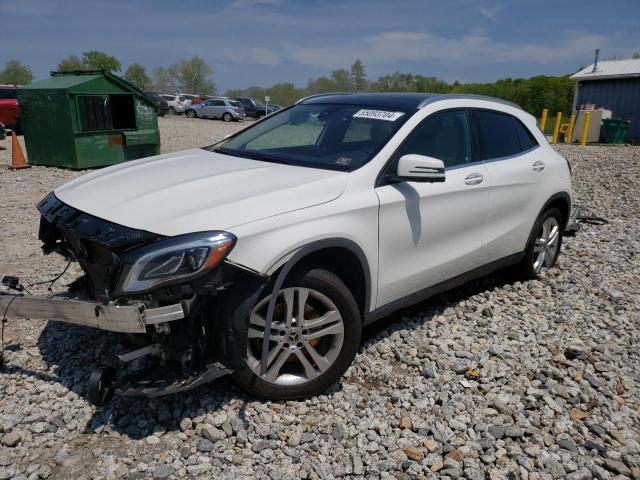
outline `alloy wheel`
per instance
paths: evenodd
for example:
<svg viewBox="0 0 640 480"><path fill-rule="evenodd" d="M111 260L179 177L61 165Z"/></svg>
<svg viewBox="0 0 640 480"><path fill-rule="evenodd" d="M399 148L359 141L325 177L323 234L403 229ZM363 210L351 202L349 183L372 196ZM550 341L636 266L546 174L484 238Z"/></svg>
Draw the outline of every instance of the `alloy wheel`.
<svg viewBox="0 0 640 480"><path fill-rule="evenodd" d="M310 288L294 287L280 290L272 321L266 373L260 376L260 366L269 296L258 303L251 313L248 333L247 356L247 364L255 375L272 384L287 386L303 384L315 380L327 371L335 362L341 351L344 339L344 323L341 315L333 301L323 294Z"/></svg>
<svg viewBox="0 0 640 480"><path fill-rule="evenodd" d="M559 244L560 234L560 229L558 221L555 217L551 216L545 219L536 238L533 253L533 267L536 273L540 273L544 269L550 268L555 260Z"/></svg>

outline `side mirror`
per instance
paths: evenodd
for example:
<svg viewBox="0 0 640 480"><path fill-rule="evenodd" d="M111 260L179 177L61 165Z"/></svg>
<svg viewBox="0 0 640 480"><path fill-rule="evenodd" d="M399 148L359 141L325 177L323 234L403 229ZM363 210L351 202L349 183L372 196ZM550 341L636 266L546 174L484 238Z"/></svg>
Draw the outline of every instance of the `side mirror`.
<svg viewBox="0 0 640 480"><path fill-rule="evenodd" d="M445 167L443 161L435 158L417 154L408 154L401 157L398 162L397 171L396 175L389 175L388 178L393 181L434 182L445 182Z"/></svg>

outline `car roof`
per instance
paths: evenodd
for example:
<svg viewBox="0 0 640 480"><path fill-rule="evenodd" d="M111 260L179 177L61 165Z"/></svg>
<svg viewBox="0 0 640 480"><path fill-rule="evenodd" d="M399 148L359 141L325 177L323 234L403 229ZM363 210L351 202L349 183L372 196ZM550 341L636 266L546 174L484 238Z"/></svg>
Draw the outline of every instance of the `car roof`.
<svg viewBox="0 0 640 480"><path fill-rule="evenodd" d="M460 99L468 99L483 100L511 106L520 109L518 105L508 101L492 97L472 94L445 94L423 93L337 93L321 94L308 97L302 99L297 103L312 104L328 103L339 104L353 104L392 108L419 109L427 105L437 101Z"/></svg>

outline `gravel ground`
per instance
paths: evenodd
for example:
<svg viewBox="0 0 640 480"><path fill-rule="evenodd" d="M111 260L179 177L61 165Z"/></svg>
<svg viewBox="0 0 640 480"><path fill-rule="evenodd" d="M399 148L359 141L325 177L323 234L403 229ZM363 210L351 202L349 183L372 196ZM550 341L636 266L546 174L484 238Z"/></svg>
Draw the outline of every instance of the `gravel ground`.
<svg viewBox="0 0 640 480"><path fill-rule="evenodd" d="M306 401L277 403L253 401L226 378L188 394L150 401L115 399L109 406L98 409L87 403L85 382L102 355L114 351L114 335L55 322L8 320L8 367L0 376L0 480L15 478L273 478L427 478L432 477L570 479L640 478L640 256L640 148L559 146L559 150L573 162L576 202L592 214L607 218L607 226L587 225L574 238L566 238L559 264L539 281L512 284L500 273L443 295L368 329L361 351L341 383L326 394ZM0 212L0 272L21 275L25 284L50 279L66 265L56 257L41 257L36 236L38 219L33 205L50 190L80 173L39 167L15 172L0 169L0 186L5 204ZM201 120L161 119L163 152L207 144L243 125ZM68 272L61 280L70 281L77 272ZM45 293L45 285L32 288Z"/></svg>

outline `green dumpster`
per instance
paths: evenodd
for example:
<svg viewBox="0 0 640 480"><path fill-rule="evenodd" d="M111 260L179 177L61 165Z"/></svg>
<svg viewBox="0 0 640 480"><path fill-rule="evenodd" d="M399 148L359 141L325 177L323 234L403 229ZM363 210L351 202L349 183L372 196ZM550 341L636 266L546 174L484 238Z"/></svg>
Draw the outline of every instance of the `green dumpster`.
<svg viewBox="0 0 640 480"><path fill-rule="evenodd" d="M45 165L76 169L100 167L158 154L160 141L156 106L143 92L119 77L102 71L77 72L51 72L50 78L36 82L18 89L18 97L21 107L21 126L23 131L29 163L33 165Z"/></svg>
<svg viewBox="0 0 640 480"><path fill-rule="evenodd" d="M601 142L608 144L619 144L623 143L629 127L629 121L618 119L605 119L602 121L601 134Z"/></svg>

